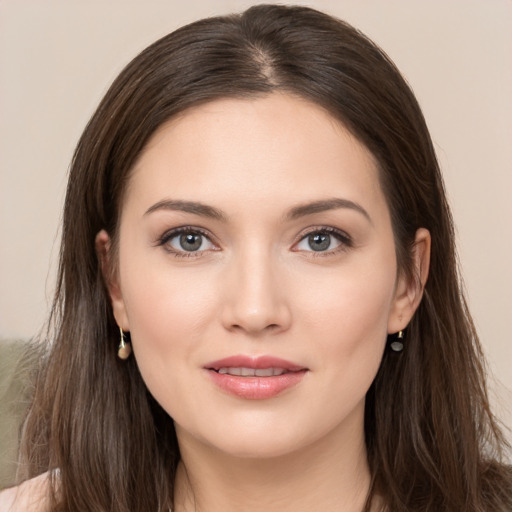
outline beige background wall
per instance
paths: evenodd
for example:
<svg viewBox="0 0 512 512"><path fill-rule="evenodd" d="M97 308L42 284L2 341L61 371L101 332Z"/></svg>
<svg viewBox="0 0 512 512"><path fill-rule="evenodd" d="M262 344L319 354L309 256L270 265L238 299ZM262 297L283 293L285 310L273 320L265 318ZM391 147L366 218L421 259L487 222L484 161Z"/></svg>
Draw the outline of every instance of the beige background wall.
<svg viewBox="0 0 512 512"><path fill-rule="evenodd" d="M90 114L111 81L129 59L153 40L182 24L207 15L235 11L258 2L229 0L148 1L110 0L0 0L0 339L32 336L43 323L52 291L54 266L58 251L57 231L68 165L73 148ZM499 380L495 388L502 396L502 403L512 403L512 347L509 324L512 317L512 44L512 2L508 0L432 0L428 1L394 0L313 0L301 3L320 8L345 19L362 29L388 52L411 83L423 107L442 164L458 230L460 256L471 306L492 368ZM511 413L500 412L512 426Z"/></svg>

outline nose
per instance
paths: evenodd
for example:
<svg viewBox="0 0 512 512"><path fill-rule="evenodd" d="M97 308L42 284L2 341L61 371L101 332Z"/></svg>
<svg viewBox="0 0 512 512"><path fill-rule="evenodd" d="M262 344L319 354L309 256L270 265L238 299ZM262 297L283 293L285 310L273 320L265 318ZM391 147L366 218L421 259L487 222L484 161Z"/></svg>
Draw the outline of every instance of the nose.
<svg viewBox="0 0 512 512"><path fill-rule="evenodd" d="M290 327L292 318L291 312L287 298L287 289L283 280L279 278L279 270L275 261L267 254L263 254L259 251L255 251L251 254L247 253L240 255L230 267L225 281L224 296L225 297L222 314L222 321L225 328L232 332L243 332L252 336L259 336L268 333L277 333L285 331Z"/></svg>

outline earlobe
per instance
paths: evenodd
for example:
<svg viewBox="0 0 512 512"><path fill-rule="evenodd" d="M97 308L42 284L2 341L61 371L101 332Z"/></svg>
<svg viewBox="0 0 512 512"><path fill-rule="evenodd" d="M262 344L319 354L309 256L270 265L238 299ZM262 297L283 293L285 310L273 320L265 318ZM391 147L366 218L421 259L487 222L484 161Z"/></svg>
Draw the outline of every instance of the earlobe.
<svg viewBox="0 0 512 512"><path fill-rule="evenodd" d="M425 285L428 277L430 261L431 235L429 231L424 228L419 228L416 233L414 243L412 249L412 259L413 267L411 276L402 275L398 279L393 305L389 316L388 329L389 334L395 333L405 329L414 314L422 299Z"/></svg>
<svg viewBox="0 0 512 512"><path fill-rule="evenodd" d="M109 294L113 310L114 316L119 327L127 332L130 330L124 302L118 280L118 274L114 267L115 263L112 261L111 244L111 240L108 234L105 230L101 230L96 236L95 241L95 246L97 255L105 284Z"/></svg>

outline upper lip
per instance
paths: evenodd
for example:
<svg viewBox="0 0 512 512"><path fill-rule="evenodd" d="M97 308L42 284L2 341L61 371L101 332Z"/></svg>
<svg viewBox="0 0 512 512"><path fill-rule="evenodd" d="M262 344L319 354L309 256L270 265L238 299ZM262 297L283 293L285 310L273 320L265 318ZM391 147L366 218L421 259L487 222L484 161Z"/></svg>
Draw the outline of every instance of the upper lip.
<svg viewBox="0 0 512 512"><path fill-rule="evenodd" d="M204 365L204 368L217 371L221 368L247 368L256 369L279 368L292 372L304 370L308 368L283 359L268 355L254 357L243 355L235 355L217 360Z"/></svg>

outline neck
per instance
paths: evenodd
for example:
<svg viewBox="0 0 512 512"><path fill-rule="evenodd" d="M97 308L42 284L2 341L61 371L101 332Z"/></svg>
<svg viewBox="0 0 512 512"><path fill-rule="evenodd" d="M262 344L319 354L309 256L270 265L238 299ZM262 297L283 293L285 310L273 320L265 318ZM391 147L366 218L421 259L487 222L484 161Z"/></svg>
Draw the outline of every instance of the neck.
<svg viewBox="0 0 512 512"><path fill-rule="evenodd" d="M312 444L293 453L271 458L246 458L230 456L196 440L190 439L183 432L178 436L182 458L176 476L175 512L218 512L235 511L252 512L264 510L268 512L300 512L308 510L362 512L370 486L370 477L364 440L363 419L360 414L358 429L353 423L348 430L345 425Z"/></svg>

